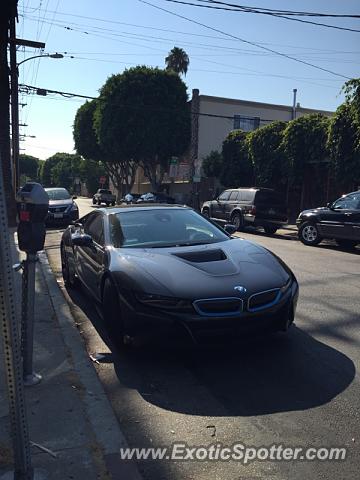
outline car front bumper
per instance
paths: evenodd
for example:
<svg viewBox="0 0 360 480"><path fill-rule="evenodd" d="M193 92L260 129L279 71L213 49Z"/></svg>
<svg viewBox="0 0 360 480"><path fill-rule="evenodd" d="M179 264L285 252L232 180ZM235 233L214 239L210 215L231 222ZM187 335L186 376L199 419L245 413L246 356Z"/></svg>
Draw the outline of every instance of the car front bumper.
<svg viewBox="0 0 360 480"><path fill-rule="evenodd" d="M142 336L150 339L154 338L167 341L172 339L176 340L183 336L195 343L206 341L216 341L222 339L238 339L244 336L280 331L286 331L294 321L299 291L297 282L294 280L290 288L282 296L278 303L260 311L254 312L245 311L236 316L204 316L193 313L183 313L144 307L143 305L134 307L122 297L122 315L126 333L131 337Z"/></svg>
<svg viewBox="0 0 360 480"><path fill-rule="evenodd" d="M79 219L79 210L71 210L63 212L59 213L55 213L49 212L48 213L46 220L46 224L48 225L53 224L68 224Z"/></svg>

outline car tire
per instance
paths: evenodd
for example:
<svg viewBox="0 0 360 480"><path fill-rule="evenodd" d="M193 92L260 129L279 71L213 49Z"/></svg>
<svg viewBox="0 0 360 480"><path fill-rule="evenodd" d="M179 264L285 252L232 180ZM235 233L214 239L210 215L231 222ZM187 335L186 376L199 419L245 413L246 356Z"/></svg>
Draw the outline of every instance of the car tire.
<svg viewBox="0 0 360 480"><path fill-rule="evenodd" d="M210 215L209 208L204 208L202 211L202 215L207 218L210 218Z"/></svg>
<svg viewBox="0 0 360 480"><path fill-rule="evenodd" d="M78 281L76 276L70 271L67 254L65 250L64 244L61 244L60 251L61 249L61 261L62 275L65 287L68 288L76 288L78 285Z"/></svg>
<svg viewBox="0 0 360 480"><path fill-rule="evenodd" d="M115 345L120 346L124 346L124 329L123 320L121 314L121 308L116 288L110 278L106 278L104 284L102 298L102 311L103 315L104 323L111 339Z"/></svg>
<svg viewBox="0 0 360 480"><path fill-rule="evenodd" d="M231 219L230 220L232 224L236 227L237 231L241 230L243 227L243 216L238 212L236 212L231 215Z"/></svg>
<svg viewBox="0 0 360 480"><path fill-rule="evenodd" d="M106 202L106 203L107 208L110 204L109 202Z"/></svg>
<svg viewBox="0 0 360 480"><path fill-rule="evenodd" d="M339 247L346 249L352 249L356 247L356 246L359 242L351 240L345 239L337 239L336 242Z"/></svg>
<svg viewBox="0 0 360 480"><path fill-rule="evenodd" d="M266 226L264 227L263 227L266 234L268 234L272 235L276 233L277 229L277 227L273 226Z"/></svg>
<svg viewBox="0 0 360 480"><path fill-rule="evenodd" d="M97 203L98 206L102 205L101 204L101 200L98 200Z"/></svg>
<svg viewBox="0 0 360 480"><path fill-rule="evenodd" d="M305 222L300 226L298 235L301 242L305 245L313 246L318 245L321 241L322 239L318 231L318 229L315 223L309 222Z"/></svg>
<svg viewBox="0 0 360 480"><path fill-rule="evenodd" d="M114 202L116 201L112 202L112 206L115 206L116 203Z"/></svg>
<svg viewBox="0 0 360 480"><path fill-rule="evenodd" d="M96 200L94 197L92 200L92 204L95 205L96 204Z"/></svg>

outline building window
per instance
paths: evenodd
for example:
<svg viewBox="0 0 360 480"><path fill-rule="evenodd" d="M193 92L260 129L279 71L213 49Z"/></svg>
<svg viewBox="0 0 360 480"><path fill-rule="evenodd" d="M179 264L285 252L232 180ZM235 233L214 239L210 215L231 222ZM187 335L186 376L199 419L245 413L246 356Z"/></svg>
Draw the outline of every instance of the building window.
<svg viewBox="0 0 360 480"><path fill-rule="evenodd" d="M240 129L247 132L250 131L254 130L259 127L260 123L260 118L258 117L250 117L239 115L234 115L234 129Z"/></svg>

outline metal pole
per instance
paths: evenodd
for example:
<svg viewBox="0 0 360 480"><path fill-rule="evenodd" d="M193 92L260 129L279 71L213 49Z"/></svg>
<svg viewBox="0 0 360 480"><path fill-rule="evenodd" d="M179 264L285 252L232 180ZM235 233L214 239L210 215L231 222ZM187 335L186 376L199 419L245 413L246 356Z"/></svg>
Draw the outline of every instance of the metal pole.
<svg viewBox="0 0 360 480"><path fill-rule="evenodd" d="M18 72L16 58L16 17L12 16L10 20L10 60L11 82L11 122L12 144L13 181L14 191L16 192L19 187L19 114L18 107L19 109L18 90Z"/></svg>
<svg viewBox="0 0 360 480"><path fill-rule="evenodd" d="M0 170L0 293L0 327L3 339L9 407L10 421L14 455L14 480L33 480L33 470L31 462L28 427L22 377L22 367L15 306L15 290L13 276L6 207L4 191L3 173L1 167Z"/></svg>
<svg viewBox="0 0 360 480"><path fill-rule="evenodd" d="M297 93L297 89L293 89L293 103L292 116L292 120L296 119L296 101Z"/></svg>
<svg viewBox="0 0 360 480"><path fill-rule="evenodd" d="M33 348L34 314L35 282L35 268L37 260L37 255L35 254L27 253L26 259L23 263L22 290L22 312L21 319L22 333L21 337L22 345L23 367L23 378L25 386L30 386L38 384L42 378L41 376L33 371Z"/></svg>

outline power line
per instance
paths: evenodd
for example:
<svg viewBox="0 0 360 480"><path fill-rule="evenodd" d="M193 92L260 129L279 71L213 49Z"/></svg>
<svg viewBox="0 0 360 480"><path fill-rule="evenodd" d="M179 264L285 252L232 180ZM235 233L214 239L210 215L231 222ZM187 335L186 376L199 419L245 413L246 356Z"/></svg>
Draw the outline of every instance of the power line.
<svg viewBox="0 0 360 480"><path fill-rule="evenodd" d="M32 92L36 93L38 91L46 92L52 94L58 94L66 98L71 98L76 97L88 100L93 100L102 101L101 97L96 97L74 93L47 89L24 84L20 84L19 88L28 93ZM157 106L147 105L139 105L119 104L118 106L122 108L139 109L143 110L146 109L156 111L165 112L175 112L175 109L167 109L161 108ZM224 115L214 114L199 112L191 112L191 115L203 116L213 118L221 118L230 120L234 120L234 116L228 116ZM272 122L278 120L272 119L266 119L260 118L261 122Z"/></svg>
<svg viewBox="0 0 360 480"><path fill-rule="evenodd" d="M198 7L203 8L219 10L232 12L260 14L297 22L309 24L321 27L360 33L360 30L351 28L332 25L295 18L279 13L273 13L268 11L264 11L249 9L245 9L238 7L230 7L231 4L226 4L222 2L210 2L212 3L216 3L224 5L229 5L230 8L211 5L207 5L197 4L191 2L187 2L182 0L165 0L165 1L177 4L181 4L185 5ZM350 18L358 18L359 16L354 15ZM316 14L311 16L317 16Z"/></svg>
<svg viewBox="0 0 360 480"><path fill-rule="evenodd" d="M294 61L331 74L345 79L350 80L350 78L344 75L330 70L291 56L287 54L283 53L277 51L248 40L242 38L213 27L209 26L205 24L189 18L153 4L147 1L143 0L138 0L138 2L148 5L154 8L165 12L177 17L205 28L238 40L242 42L270 52Z"/></svg>

